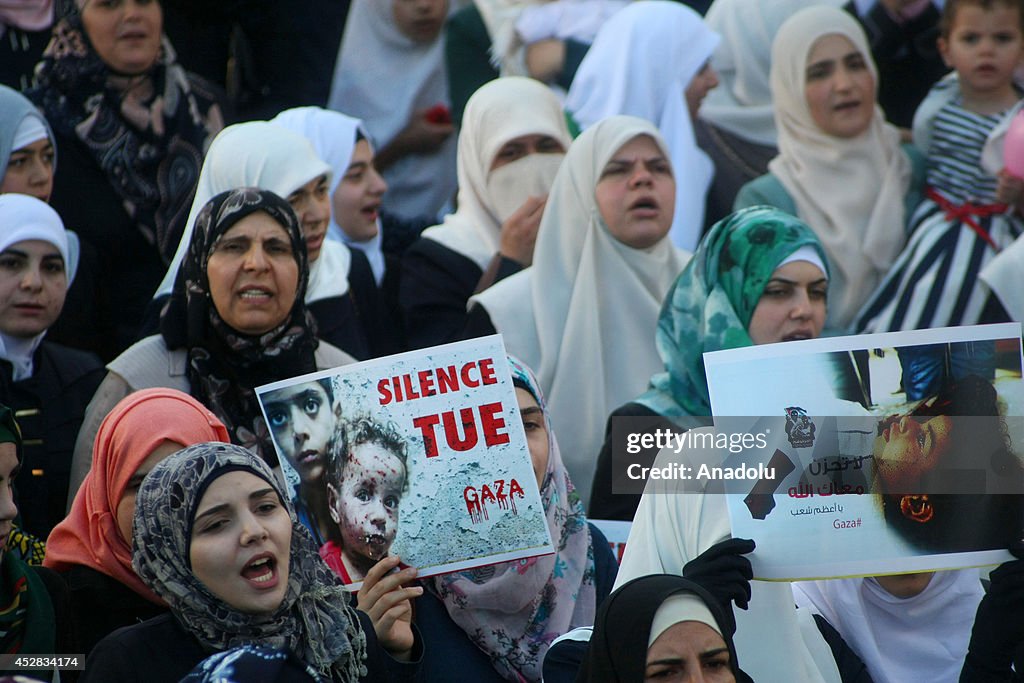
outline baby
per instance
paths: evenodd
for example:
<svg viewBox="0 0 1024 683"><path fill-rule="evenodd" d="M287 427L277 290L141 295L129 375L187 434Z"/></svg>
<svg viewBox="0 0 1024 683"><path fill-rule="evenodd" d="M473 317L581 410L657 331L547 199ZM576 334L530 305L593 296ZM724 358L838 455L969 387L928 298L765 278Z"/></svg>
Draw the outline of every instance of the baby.
<svg viewBox="0 0 1024 683"><path fill-rule="evenodd" d="M298 518L311 532L319 546L328 539L337 538L337 526L331 523L331 516L328 510L327 488L324 476L329 448L332 442L339 439L343 428L340 419L340 407L333 401L333 388L330 379L323 379L271 391L261 397L275 442L284 459L299 476L299 486L292 496Z"/></svg>
<svg viewBox="0 0 1024 683"><path fill-rule="evenodd" d="M320 554L345 583L360 581L375 563L387 556L397 532L399 515L399 504L408 480L406 443L392 426L379 423L367 418L362 418L346 425L345 438L337 441L329 452L326 475L329 512L340 533L340 543L331 541L321 547Z"/></svg>

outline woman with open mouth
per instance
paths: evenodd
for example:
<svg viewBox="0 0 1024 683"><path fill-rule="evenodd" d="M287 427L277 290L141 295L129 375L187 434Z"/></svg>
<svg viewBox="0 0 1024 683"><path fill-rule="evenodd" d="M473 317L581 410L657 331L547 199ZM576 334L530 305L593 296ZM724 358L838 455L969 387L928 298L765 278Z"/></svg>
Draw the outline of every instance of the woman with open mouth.
<svg viewBox="0 0 1024 683"><path fill-rule="evenodd" d="M662 366L653 337L662 300L690 256L674 247L667 236L673 221L676 184L669 150L655 125L637 117L613 116L589 128L572 144L554 180L540 224L532 267L511 276L472 298L466 333L476 336L495 331L502 332L507 350L534 369L550 406L555 430L560 436L566 466L579 491L589 493L605 421L612 409L643 391L650 376Z"/></svg>
<svg viewBox="0 0 1024 683"><path fill-rule="evenodd" d="M306 252L297 217L286 200L268 191L244 187L215 195L199 212L179 277L162 319L161 334L143 339L114 360L87 411L75 448L70 491L74 493L91 464L93 439L100 422L118 401L137 389L159 386L172 387L191 394L217 415L227 427L232 442L245 446L276 467L278 458L253 388L267 383L352 362L352 357L317 337L305 301L309 275Z"/></svg>
<svg viewBox="0 0 1024 683"><path fill-rule="evenodd" d="M372 305L360 298L359 314L366 336L370 358L404 351L404 340L399 328L398 280L399 266L396 259L383 251L384 238L381 214L388 185L375 167L375 150L363 121L340 112L311 106L283 110L271 122L308 138L317 156L331 167L332 173L328 191L330 215L326 238L346 244L352 255L352 266L349 271L353 289L362 294L365 287L363 273L369 269L376 287L377 303Z"/></svg>
<svg viewBox="0 0 1024 683"><path fill-rule="evenodd" d="M876 103L877 72L862 28L849 14L835 7L815 6L799 10L782 25L773 43L770 79L778 131L779 155L769 163L769 173L743 186L736 198L734 209L767 204L797 216L814 230L828 254L831 267L828 329L842 330L850 326L857 312L896 259L904 244L906 223L922 195L924 176L924 159L910 144L901 146L898 129L887 123Z"/></svg>
<svg viewBox="0 0 1024 683"><path fill-rule="evenodd" d="M383 563L369 575L359 596L360 612L349 605L349 595L319 557L313 541L293 513L284 489L268 466L242 447L207 443L186 448L157 465L143 482L136 500L132 565L145 584L170 607L171 612L117 632L98 643L87 661L82 681L148 680L157 683L176 683L210 654L248 644L290 650L327 682L412 680L423 648L412 625L409 599L421 593L420 587L401 588L416 572L410 569L383 577L393 564Z"/></svg>
<svg viewBox="0 0 1024 683"><path fill-rule="evenodd" d="M333 174L330 166L318 156L309 141L300 134L269 122L250 121L226 127L214 140L204 162L185 232L150 306L143 332L149 334L156 331L159 315L171 294L189 245L195 220L206 203L216 194L243 187L252 187L270 191L288 200L298 219L309 265L309 275L305 301L316 322L319 337L359 359L370 356L363 313L375 311L377 304L377 290L367 259L355 258L347 246L326 238L331 216L331 199L329 191Z"/></svg>
<svg viewBox="0 0 1024 683"><path fill-rule="evenodd" d="M566 98L566 108L579 129L586 130L608 116L619 114L640 117L653 123L664 139L671 163L679 180L675 188L675 204L670 236L676 246L691 251L695 249L703 230L706 197L715 169L711 159L698 147L694 132L694 120L703 99L718 83L717 76L709 61L721 37L709 28L698 13L684 4L662 0L631 2L602 26L578 69Z"/></svg>

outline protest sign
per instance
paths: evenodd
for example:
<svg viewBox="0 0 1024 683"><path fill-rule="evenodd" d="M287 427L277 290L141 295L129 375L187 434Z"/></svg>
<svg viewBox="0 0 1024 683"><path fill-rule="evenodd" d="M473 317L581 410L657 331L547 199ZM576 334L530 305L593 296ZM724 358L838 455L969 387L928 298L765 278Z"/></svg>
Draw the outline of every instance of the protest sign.
<svg viewBox="0 0 1024 683"><path fill-rule="evenodd" d="M545 554L553 550L501 337L496 335L348 365L258 387L257 392L301 520L315 531L322 530L322 556L354 588L376 560L398 554L404 564L417 567L421 577Z"/></svg>
<svg viewBox="0 0 1024 683"><path fill-rule="evenodd" d="M725 449L721 463L701 463L705 480L719 480L728 496L733 536L753 538L758 545L751 561L757 578L790 580L948 569L997 563L1011 557L1004 549L1021 535L1022 466L1018 453L1024 441L1020 416L1024 414L1020 325L1006 324L831 338L749 347L704 355L716 436L744 447Z"/></svg>

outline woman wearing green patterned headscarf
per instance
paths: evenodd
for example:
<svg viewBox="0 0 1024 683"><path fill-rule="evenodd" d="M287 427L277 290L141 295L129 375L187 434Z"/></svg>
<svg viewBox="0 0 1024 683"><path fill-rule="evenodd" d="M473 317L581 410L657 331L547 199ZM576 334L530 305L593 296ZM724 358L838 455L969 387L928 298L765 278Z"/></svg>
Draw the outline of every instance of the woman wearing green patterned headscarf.
<svg viewBox="0 0 1024 683"><path fill-rule="evenodd" d="M62 580L50 570L39 567L30 567L15 554L6 550L17 512L12 481L18 475L22 462L22 440L20 430L9 407L0 404L0 652L23 655L49 655L74 652L75 643L71 640L68 590ZM46 681L52 680L52 671L39 671L32 674Z"/></svg>
<svg viewBox="0 0 1024 683"><path fill-rule="evenodd" d="M656 344L666 369L652 377L649 390L632 402L619 408L611 416L705 417L711 415L703 353L752 345L818 337L824 324L828 281L827 259L819 240L807 225L791 215L769 206L755 206L736 212L714 225L668 293L659 316ZM632 519L640 495L612 495L611 419L599 458L589 513L592 518ZM692 427L707 422L697 420Z"/></svg>

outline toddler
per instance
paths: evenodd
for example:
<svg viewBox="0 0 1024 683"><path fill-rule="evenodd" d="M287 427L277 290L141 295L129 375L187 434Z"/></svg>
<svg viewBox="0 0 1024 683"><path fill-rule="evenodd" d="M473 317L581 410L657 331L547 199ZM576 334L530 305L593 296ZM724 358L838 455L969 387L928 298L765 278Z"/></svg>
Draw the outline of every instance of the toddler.
<svg viewBox="0 0 1024 683"><path fill-rule="evenodd" d="M321 547L320 554L331 568L347 583L360 581L374 564L387 556L397 533L400 501L408 481L406 444L400 435L391 425L379 423L369 418L361 418L347 425L344 438L335 443L329 453L326 472L328 503L331 517L338 527L340 542L331 541Z"/></svg>
<svg viewBox="0 0 1024 683"><path fill-rule="evenodd" d="M856 330L872 332L963 325L1006 320L1006 312L979 277L983 268L1024 231L1024 224L1015 210L1022 183L1004 171L994 175L981 167L982 151L993 132L1015 111L1020 95L1012 78L1024 55L1024 2L1020 0L950 0L945 3L938 44L944 60L956 72L935 86L915 114L914 141L928 156L927 197L913 214L909 243L857 319Z"/></svg>

